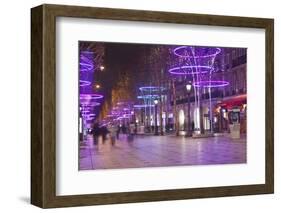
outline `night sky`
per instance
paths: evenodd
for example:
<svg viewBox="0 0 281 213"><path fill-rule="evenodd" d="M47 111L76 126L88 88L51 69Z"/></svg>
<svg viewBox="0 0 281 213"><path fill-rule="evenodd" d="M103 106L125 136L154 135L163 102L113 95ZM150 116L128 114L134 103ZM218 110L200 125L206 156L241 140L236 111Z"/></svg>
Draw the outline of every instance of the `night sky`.
<svg viewBox="0 0 281 213"><path fill-rule="evenodd" d="M141 65L141 55L144 53L146 45L133 44L119 43L104 43L105 50L104 61L105 71L103 72L96 73L95 77L98 83L105 86L102 87L102 91L106 96L109 100L111 98L110 95L112 89L117 83L125 75L129 75L132 86L138 78L141 70L137 68Z"/></svg>

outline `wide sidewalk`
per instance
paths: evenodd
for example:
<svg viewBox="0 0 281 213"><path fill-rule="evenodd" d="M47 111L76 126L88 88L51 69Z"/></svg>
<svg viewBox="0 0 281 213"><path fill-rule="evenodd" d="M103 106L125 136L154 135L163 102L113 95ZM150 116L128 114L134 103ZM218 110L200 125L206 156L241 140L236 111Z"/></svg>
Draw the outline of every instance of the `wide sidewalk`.
<svg viewBox="0 0 281 213"><path fill-rule="evenodd" d="M224 164L229 164L246 163L246 138L245 136L240 139L232 139L227 136L220 136L205 138L199 138L197 139L171 136L134 136L134 140L128 140L126 135L121 135L118 141L113 145L109 139L103 142L100 137L98 144L94 146L92 136L88 136L87 140L83 142L80 146L79 166L80 170L103 169L131 168L148 167L172 166L195 165Z"/></svg>

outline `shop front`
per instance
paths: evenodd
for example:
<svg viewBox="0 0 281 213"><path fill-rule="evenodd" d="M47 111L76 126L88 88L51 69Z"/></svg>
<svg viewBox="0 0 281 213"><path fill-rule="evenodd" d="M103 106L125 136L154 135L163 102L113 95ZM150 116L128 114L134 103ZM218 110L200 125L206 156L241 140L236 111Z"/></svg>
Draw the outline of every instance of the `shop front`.
<svg viewBox="0 0 281 213"><path fill-rule="evenodd" d="M229 133L233 133L233 131L239 132L239 134L243 134L247 133L247 100L247 96L245 95L240 95L238 96L230 97L216 104L215 108L214 109L214 132L219 133L223 133L227 132Z"/></svg>

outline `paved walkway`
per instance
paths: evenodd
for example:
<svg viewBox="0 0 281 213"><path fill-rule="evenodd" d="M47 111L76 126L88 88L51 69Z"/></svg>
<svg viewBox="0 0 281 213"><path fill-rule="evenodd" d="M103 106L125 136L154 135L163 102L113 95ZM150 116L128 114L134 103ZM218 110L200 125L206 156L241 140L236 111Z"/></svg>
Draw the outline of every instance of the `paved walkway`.
<svg viewBox="0 0 281 213"><path fill-rule="evenodd" d="M80 145L80 170L103 169L129 168L152 167L169 166L192 165L225 164L246 163L246 138L232 140L228 137L221 136L206 138L195 139L171 136L134 136L133 141L128 141L126 135L120 135L119 141L118 139L114 146L108 138L103 144L100 137L98 145L93 145L93 140L92 136L88 136L88 139Z"/></svg>

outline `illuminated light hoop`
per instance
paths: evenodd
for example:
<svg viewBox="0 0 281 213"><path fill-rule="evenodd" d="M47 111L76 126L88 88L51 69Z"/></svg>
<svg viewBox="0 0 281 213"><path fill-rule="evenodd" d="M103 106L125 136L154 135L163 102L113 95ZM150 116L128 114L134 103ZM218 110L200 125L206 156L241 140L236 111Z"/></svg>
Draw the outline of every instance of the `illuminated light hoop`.
<svg viewBox="0 0 281 213"><path fill-rule="evenodd" d="M118 116L119 115L115 115L110 114L108 115L105 116L110 118Z"/></svg>
<svg viewBox="0 0 281 213"><path fill-rule="evenodd" d="M81 112L83 115L87 115L85 114L92 112L89 110L81 110Z"/></svg>
<svg viewBox="0 0 281 213"><path fill-rule="evenodd" d="M80 100L91 100L100 99L104 97L103 95L99 94L80 94Z"/></svg>
<svg viewBox="0 0 281 213"><path fill-rule="evenodd" d="M82 72L89 71L93 71L94 65L93 66L93 61L87 57L91 57L92 58L94 53L89 51L81 51L80 54L80 61L82 61L78 64L80 64L80 71Z"/></svg>
<svg viewBox="0 0 281 213"><path fill-rule="evenodd" d="M116 116L120 114L120 112L113 111L109 114L111 115L115 115Z"/></svg>
<svg viewBox="0 0 281 213"><path fill-rule="evenodd" d="M94 113L90 113L85 116L89 117L95 117L97 115Z"/></svg>
<svg viewBox="0 0 281 213"><path fill-rule="evenodd" d="M96 118L96 116L90 116L86 115L84 119L87 121L92 120Z"/></svg>
<svg viewBox="0 0 281 213"><path fill-rule="evenodd" d="M87 110L91 110L93 108L89 106L83 106L82 110L80 111Z"/></svg>
<svg viewBox="0 0 281 213"><path fill-rule="evenodd" d="M95 117L97 115L93 113L89 113L91 114L86 114L87 119L88 118L91 117Z"/></svg>
<svg viewBox="0 0 281 213"><path fill-rule="evenodd" d="M126 117L122 116L120 116L115 119L116 120L120 120L130 118L128 117L124 116Z"/></svg>
<svg viewBox="0 0 281 213"><path fill-rule="evenodd" d="M80 64L80 72L88 72L93 71L93 67L94 68L93 64L82 62L78 63Z"/></svg>
<svg viewBox="0 0 281 213"><path fill-rule="evenodd" d="M159 98L159 95L141 95L136 97L139 99L152 99Z"/></svg>
<svg viewBox="0 0 281 213"><path fill-rule="evenodd" d="M154 105L150 105L142 104L143 105L140 104L132 106L135 108L143 108L150 107L154 107Z"/></svg>
<svg viewBox="0 0 281 213"><path fill-rule="evenodd" d="M85 54L89 54L93 55L93 52L92 51L82 50L81 53Z"/></svg>
<svg viewBox="0 0 281 213"><path fill-rule="evenodd" d="M217 87L224 87L229 85L229 82L227 81L222 81L216 80L218 81L212 80L210 81L198 81L193 83L193 86L196 87L214 88Z"/></svg>
<svg viewBox="0 0 281 213"><path fill-rule="evenodd" d="M80 80L80 87L88 86L92 84L91 83L90 81Z"/></svg>
<svg viewBox="0 0 281 213"><path fill-rule="evenodd" d="M188 58L201 58L214 57L221 52L221 49L219 48L215 48L209 47L209 48L209 50L214 50L216 51L210 54L205 54L201 56L199 55L184 55L180 52L189 48L192 48L188 46L181 46L176 48L173 51L174 54L179 57ZM204 48L208 48L208 47L194 47L200 49Z"/></svg>
<svg viewBox="0 0 281 213"><path fill-rule="evenodd" d="M143 92L157 92L161 90L162 91L166 90L165 89L164 87L152 86L142 86L144 87L139 87L139 90Z"/></svg>
<svg viewBox="0 0 281 213"><path fill-rule="evenodd" d="M120 120L128 118L129 118L131 117L127 114L123 114L125 115L122 115L117 118L116 119L116 120Z"/></svg>
<svg viewBox="0 0 281 213"><path fill-rule="evenodd" d="M89 102L91 103L87 102L81 102L81 105L84 107L93 107L101 105L99 102Z"/></svg>
<svg viewBox="0 0 281 213"><path fill-rule="evenodd" d="M120 116L117 117L112 119L114 121L116 121L124 119L124 117Z"/></svg>
<svg viewBox="0 0 281 213"><path fill-rule="evenodd" d="M85 120L87 121L91 121L97 118L93 117L86 117Z"/></svg>
<svg viewBox="0 0 281 213"><path fill-rule="evenodd" d="M111 124L111 122L106 122L102 124L100 125L102 126L106 126Z"/></svg>
<svg viewBox="0 0 281 213"><path fill-rule="evenodd" d="M169 73L177 75L187 75L198 74L202 74L207 73L213 71L213 67L209 66L205 66L197 65L199 66L191 65L184 65L186 66L181 66L172 68L168 70ZM198 68L201 70L198 72L194 72L193 73L192 68ZM184 72L184 69L191 70L187 72Z"/></svg>
<svg viewBox="0 0 281 213"><path fill-rule="evenodd" d="M123 102L117 102L118 107L119 105L123 105L125 103Z"/></svg>
<svg viewBox="0 0 281 213"><path fill-rule="evenodd" d="M128 105L126 106L128 106L132 104L132 102L130 101L119 101L121 102L117 102L117 106ZM119 107L115 107L117 108Z"/></svg>

